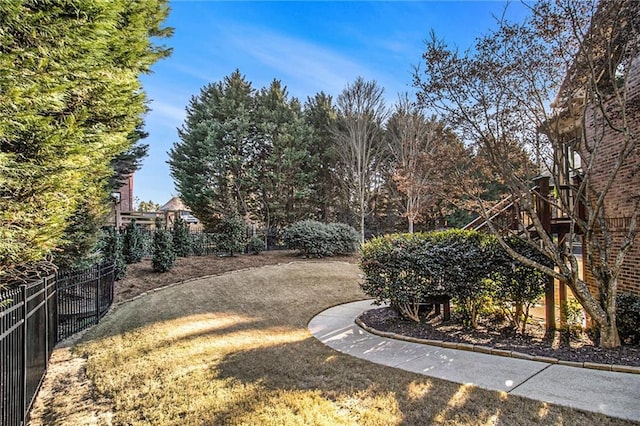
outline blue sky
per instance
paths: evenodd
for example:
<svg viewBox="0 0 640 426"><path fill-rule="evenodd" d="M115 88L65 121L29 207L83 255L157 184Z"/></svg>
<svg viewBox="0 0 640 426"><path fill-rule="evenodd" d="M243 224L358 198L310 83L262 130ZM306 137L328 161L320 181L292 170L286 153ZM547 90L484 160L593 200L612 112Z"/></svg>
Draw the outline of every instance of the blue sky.
<svg viewBox="0 0 640 426"><path fill-rule="evenodd" d="M168 151L178 139L176 130L184 121L186 104L206 84L219 81L237 68L257 88L268 86L275 77L288 87L289 94L302 101L320 91L336 96L360 75L367 80L376 80L385 90L385 98L390 105L396 101L399 93L412 91L411 84L413 67L419 64L426 40L432 30L449 44L464 50L472 44L475 38L495 26L495 16L501 16L507 3L500 1L428 1L350 2L326 1L312 2L172 1L167 25L175 28L174 36L165 43L173 48L172 56L155 64L153 73L142 78L144 88L149 98L151 111L145 121L149 136L144 142L150 145L149 154L134 179L134 196L141 201L153 201L162 205L177 193L167 165ZM509 5L508 16L519 20L526 12L519 3Z"/></svg>

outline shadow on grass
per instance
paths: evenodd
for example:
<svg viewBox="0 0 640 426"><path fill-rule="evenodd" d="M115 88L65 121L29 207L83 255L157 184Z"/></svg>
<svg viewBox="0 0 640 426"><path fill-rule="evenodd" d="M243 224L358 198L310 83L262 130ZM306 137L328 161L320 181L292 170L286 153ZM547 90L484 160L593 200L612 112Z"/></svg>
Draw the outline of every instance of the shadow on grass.
<svg viewBox="0 0 640 426"><path fill-rule="evenodd" d="M499 392L486 391L473 386L457 384L438 379L421 376L389 367L374 364L339 353L327 348L315 339L311 338L303 341L232 353L225 357L218 366L220 377L240 381L246 385L259 384L276 395L293 394L304 392L317 393L321 398L332 402L337 411L349 411L351 419L358 419L358 424L398 424L417 425L440 424L475 424L534 425L542 424L601 425L627 425L633 423L596 414L547 404ZM253 400L230 406L216 416L214 424L242 423L243 418L253 418L255 410L263 410L263 401ZM301 417L304 407L290 406L291 410ZM368 413L358 408L367 408Z"/></svg>
<svg viewBox="0 0 640 426"><path fill-rule="evenodd" d="M79 349L88 359L87 370L101 393L114 399L116 424L320 424L324 425L345 424L518 424L630 424L600 415L545 404L518 397L456 384L378 365L342 354L326 347L310 335L305 325L314 314L330 306L361 298L356 267L336 264L309 263L270 267L188 283L155 293L122 306L86 335Z"/></svg>

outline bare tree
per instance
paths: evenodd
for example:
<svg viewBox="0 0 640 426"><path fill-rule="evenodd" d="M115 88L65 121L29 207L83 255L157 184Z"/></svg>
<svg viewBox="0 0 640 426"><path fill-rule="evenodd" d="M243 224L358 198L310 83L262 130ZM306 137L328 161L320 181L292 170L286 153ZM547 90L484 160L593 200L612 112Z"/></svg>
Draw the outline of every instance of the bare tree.
<svg viewBox="0 0 640 426"><path fill-rule="evenodd" d="M389 150L394 161L395 172L392 179L403 196L404 213L408 221L408 233L414 233L414 224L425 210L438 204L445 192L449 198L458 186L449 185L451 177L450 166L456 162L456 157L464 156L464 149L452 133L445 129L445 125L434 117L427 118L421 109L411 102L406 94L400 97L386 126L389 138Z"/></svg>
<svg viewBox="0 0 640 426"><path fill-rule="evenodd" d="M560 0L536 3L531 9L531 17L519 24L501 20L496 31L478 40L474 50L460 54L432 36L423 55L425 70L416 70L415 79L422 104L442 113L465 140L476 144L487 153L492 168L510 188L518 226L504 227L492 219L493 212L481 211L491 231L498 235L517 234L551 258L555 266L551 268L524 258L501 241L512 256L569 286L600 331L600 346L619 347L615 311L618 280L624 260L635 240L639 207L637 165L639 161L637 91L630 91L629 72L638 72L639 18L638 3L629 0L606 2ZM534 189L527 177L518 173L513 161L512 143L527 151L551 180L552 191L544 177ZM627 184L632 191L625 200L618 200L625 208L622 227L613 222L608 202L614 187ZM586 272L592 276L596 288L590 290L588 283L579 273L579 261L570 244L579 235L587 253ZM613 226L623 230L614 238Z"/></svg>
<svg viewBox="0 0 640 426"><path fill-rule="evenodd" d="M362 242L365 237L365 217L371 213L371 202L381 185L380 167L387 153L383 130L383 124L388 114L383 97L383 89L374 81L366 82L359 76L353 84L349 84L338 97L336 105L338 113L337 125L333 133L336 146L340 161L340 172L351 202L355 204L360 221L360 232Z"/></svg>

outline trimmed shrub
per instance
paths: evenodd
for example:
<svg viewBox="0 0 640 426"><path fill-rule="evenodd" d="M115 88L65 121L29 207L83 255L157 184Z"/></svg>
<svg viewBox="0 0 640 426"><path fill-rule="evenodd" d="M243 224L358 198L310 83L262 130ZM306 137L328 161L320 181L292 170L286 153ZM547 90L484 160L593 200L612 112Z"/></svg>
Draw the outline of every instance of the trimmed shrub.
<svg viewBox="0 0 640 426"><path fill-rule="evenodd" d="M123 252L124 258L127 264L137 263L141 261L144 254L144 246L142 234L136 223L135 219L132 219L130 223L125 227L123 237Z"/></svg>
<svg viewBox="0 0 640 426"><path fill-rule="evenodd" d="M450 293L449 289L445 287L440 248L430 239L428 234L393 234L372 239L362 245L360 266L365 275L365 280L360 284L365 294L375 298L376 303L388 303L402 315L415 321L420 322L419 313L420 307L426 297Z"/></svg>
<svg viewBox="0 0 640 426"><path fill-rule="evenodd" d="M285 230L283 237L285 244L291 249L297 250L303 255L309 257L321 257L350 254L356 251L359 237L356 231L351 227L345 224L336 223L326 224L317 221L309 220L303 220L295 223Z"/></svg>
<svg viewBox="0 0 640 426"><path fill-rule="evenodd" d="M493 247L487 241L484 234L472 231L451 230L433 233L434 240L444 253L440 258L443 263L442 268L447 285L461 315L464 324L476 328L478 324L478 319L481 312L490 301L493 291L493 282L488 279L494 268L492 254Z"/></svg>
<svg viewBox="0 0 640 426"><path fill-rule="evenodd" d="M512 258L508 253L498 242L496 237L487 236L488 242L494 248L494 264L497 271L492 275L495 285L494 299L499 308L515 329L520 330L522 334L526 334L526 327L530 314L530 308L543 296L546 283L549 279L545 274ZM511 238L506 241L514 250L530 259L547 266L552 267L551 259L532 246L517 238Z"/></svg>
<svg viewBox="0 0 640 426"><path fill-rule="evenodd" d="M176 255L173 249L173 239L170 232L156 227L153 240L153 249L152 266L155 271L162 272L169 271L173 266L176 259Z"/></svg>
<svg viewBox="0 0 640 426"><path fill-rule="evenodd" d="M119 280L125 277L126 273L127 265L124 258L123 251L123 241L122 237L115 227L104 228L99 244L99 247L103 260L109 262L113 262L115 265L115 279Z"/></svg>
<svg viewBox="0 0 640 426"><path fill-rule="evenodd" d="M244 221L237 215L228 215L221 220L216 229L217 239L217 246L220 251L229 253L232 257L236 253L243 252L246 244L246 226Z"/></svg>
<svg viewBox="0 0 640 426"><path fill-rule="evenodd" d="M251 238L247 244L247 252L250 253L257 255L261 253L264 249L264 240L256 236L255 236Z"/></svg>
<svg viewBox="0 0 640 426"><path fill-rule="evenodd" d="M412 234L394 234L373 239L363 245L360 266L366 276L361 286L366 294L375 298L378 303L387 302L405 316L419 322L419 308L428 296L447 295L453 298L464 323L477 328L479 317L483 312L490 312L494 301L508 309L528 314L529 305L538 298L545 279L540 273L516 262L501 247L495 237L472 231L451 230L435 232ZM530 250L526 244L514 241L520 253L528 256Z"/></svg>
<svg viewBox="0 0 640 426"><path fill-rule="evenodd" d="M189 257L192 253L192 240L190 234L189 226L186 221L179 216L177 216L175 220L173 230L172 228L173 248L175 252L178 257Z"/></svg>
<svg viewBox="0 0 640 426"><path fill-rule="evenodd" d="M617 294L617 300L616 317L620 341L627 345L640 344L640 297L635 295L627 294Z"/></svg>
<svg viewBox="0 0 640 426"><path fill-rule="evenodd" d="M332 249L334 255L347 255L356 252L360 244L360 234L352 227L343 223L330 223L326 225L327 227L327 231L329 235Z"/></svg>

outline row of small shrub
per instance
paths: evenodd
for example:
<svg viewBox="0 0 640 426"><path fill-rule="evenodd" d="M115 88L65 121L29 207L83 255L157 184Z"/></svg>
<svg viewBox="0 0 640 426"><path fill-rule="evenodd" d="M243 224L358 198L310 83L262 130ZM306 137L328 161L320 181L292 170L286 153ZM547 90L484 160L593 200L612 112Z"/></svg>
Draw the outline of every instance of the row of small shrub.
<svg viewBox="0 0 640 426"><path fill-rule="evenodd" d="M188 225L182 218L177 217L171 230L164 229L162 223L157 219L155 230L151 233L142 230L133 219L120 233L114 228L105 229L100 250L104 259L116 263L117 279L125 277L127 264L140 262L144 256L151 254L153 270L163 272L170 270L175 262L176 257L200 256L223 252L231 254L247 251L256 254L260 253L264 246L263 240L257 237L247 239L244 222L238 216L228 216L221 221L215 233L191 233Z"/></svg>
<svg viewBox="0 0 640 426"><path fill-rule="evenodd" d="M420 322L419 307L429 296L447 295L453 298L466 324L476 327L480 315L489 303L496 305L516 328L524 329L529 313L529 308L542 296L547 278L538 271L515 260L504 250L495 237L472 231L452 230L426 233L389 235L373 239L363 245L360 265L365 274L365 280L361 285L365 293L381 302L388 303L406 317ZM518 239L508 239L508 244L519 253L540 263L551 265L547 257L539 251Z"/></svg>
<svg viewBox="0 0 640 426"><path fill-rule="evenodd" d="M355 229L348 225L341 223L331 223L327 224L312 220L303 220L295 223L285 230L283 235L283 239L288 248L299 251L303 256L320 258L330 256L351 254L357 250L359 243L359 235Z"/></svg>

